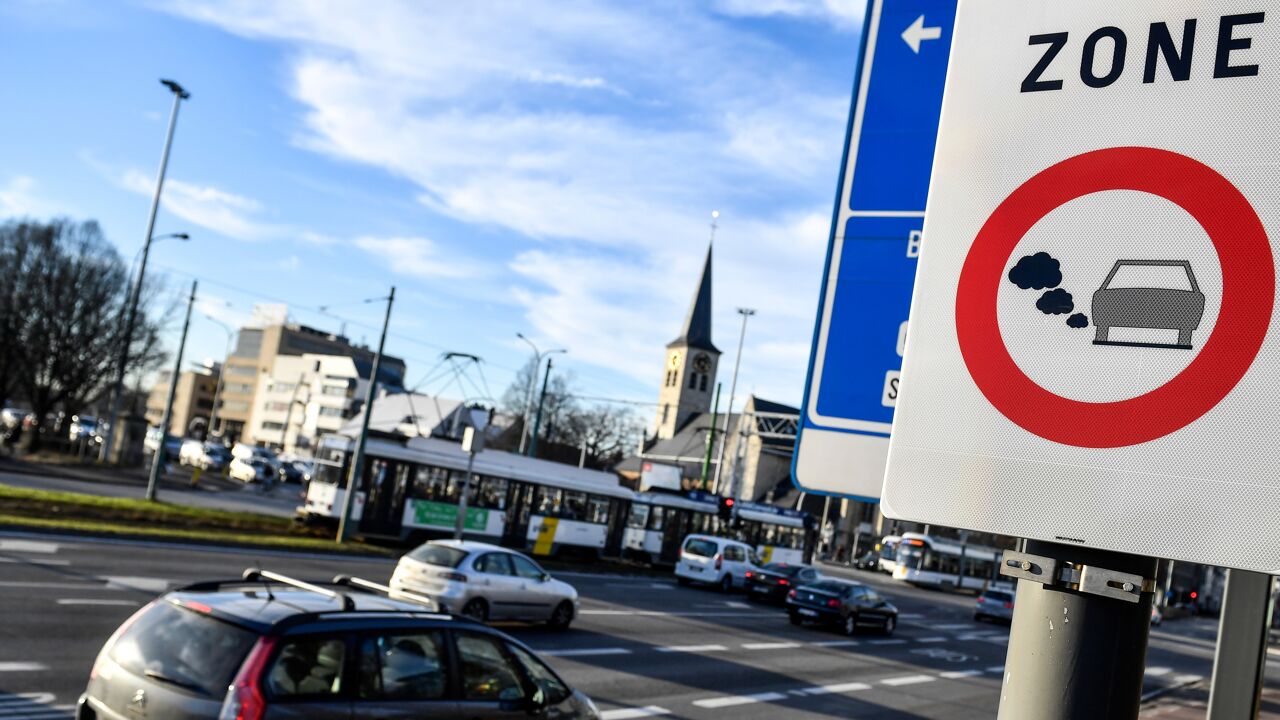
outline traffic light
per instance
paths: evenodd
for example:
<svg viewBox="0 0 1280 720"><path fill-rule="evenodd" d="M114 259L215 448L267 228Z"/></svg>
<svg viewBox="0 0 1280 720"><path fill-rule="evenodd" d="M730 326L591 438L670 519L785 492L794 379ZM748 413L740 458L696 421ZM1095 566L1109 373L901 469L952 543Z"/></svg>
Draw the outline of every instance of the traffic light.
<svg viewBox="0 0 1280 720"><path fill-rule="evenodd" d="M735 504L735 500L730 497L720 498L718 509L718 515L721 520L727 523L733 520L733 511Z"/></svg>

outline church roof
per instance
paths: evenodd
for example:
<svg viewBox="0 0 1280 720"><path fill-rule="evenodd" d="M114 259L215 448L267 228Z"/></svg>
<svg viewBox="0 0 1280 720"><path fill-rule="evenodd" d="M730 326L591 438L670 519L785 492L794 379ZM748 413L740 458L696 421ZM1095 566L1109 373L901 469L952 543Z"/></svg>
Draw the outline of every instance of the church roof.
<svg viewBox="0 0 1280 720"><path fill-rule="evenodd" d="M684 346L720 353L711 341L712 329L712 298L711 291L712 249L709 245L697 292L693 299L686 317L681 335L670 343L667 347Z"/></svg>

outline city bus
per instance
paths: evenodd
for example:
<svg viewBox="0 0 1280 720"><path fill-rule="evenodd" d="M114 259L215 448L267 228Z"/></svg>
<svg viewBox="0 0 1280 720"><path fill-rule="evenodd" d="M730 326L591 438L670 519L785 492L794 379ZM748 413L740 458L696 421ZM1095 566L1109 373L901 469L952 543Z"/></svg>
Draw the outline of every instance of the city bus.
<svg viewBox="0 0 1280 720"><path fill-rule="evenodd" d="M546 556L567 551L597 555L620 555L626 509L634 493L620 485L615 475L498 451L488 451L475 454L464 526L465 535ZM410 542L453 534L459 501L465 481L468 457L456 441L427 437L407 438L371 432L367 441L364 467L353 501L350 520L362 535ZM315 471L299 514L308 522L335 522L341 513L355 442L344 434L323 436L316 448Z"/></svg>
<svg viewBox="0 0 1280 720"><path fill-rule="evenodd" d="M677 562L684 538L692 533L721 536L745 542L753 547L762 562L804 563L812 556L813 532L806 530L803 513L750 502L737 502L737 522L734 527L726 527L718 515L719 497L700 491L685 493L648 491L635 494L632 499L623 536L627 555L655 564L671 565Z"/></svg>
<svg viewBox="0 0 1280 720"><path fill-rule="evenodd" d="M883 537L879 543L874 547L878 555L878 566L879 570L892 575L896 569L897 563L897 548L898 544L901 539L900 535L888 535Z"/></svg>
<svg viewBox="0 0 1280 720"><path fill-rule="evenodd" d="M904 533L897 544L896 565L892 577L917 585L950 589L962 589L983 590L991 583L999 580L999 562L1003 551L995 548L966 544L950 539L943 539L915 533Z"/></svg>

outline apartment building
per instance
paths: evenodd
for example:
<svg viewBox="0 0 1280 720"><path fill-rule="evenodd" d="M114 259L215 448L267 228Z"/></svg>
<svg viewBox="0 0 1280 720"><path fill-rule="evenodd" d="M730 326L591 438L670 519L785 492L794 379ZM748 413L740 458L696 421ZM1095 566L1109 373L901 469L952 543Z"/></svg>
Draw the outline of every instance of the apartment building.
<svg viewBox="0 0 1280 720"><path fill-rule="evenodd" d="M220 364L210 361L204 365L179 374L169 431L173 435L182 437L194 434L201 435L207 430L214 403ZM145 416L149 426L156 427L161 424L172 375L171 369L159 373L156 382L148 393Z"/></svg>

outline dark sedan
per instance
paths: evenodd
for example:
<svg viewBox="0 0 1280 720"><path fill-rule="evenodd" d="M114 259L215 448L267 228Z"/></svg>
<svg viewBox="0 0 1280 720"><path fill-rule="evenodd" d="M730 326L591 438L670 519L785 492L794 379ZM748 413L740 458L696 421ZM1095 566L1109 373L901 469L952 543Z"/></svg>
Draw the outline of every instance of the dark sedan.
<svg viewBox="0 0 1280 720"><path fill-rule="evenodd" d="M786 563L771 563L761 568L748 571L744 575L746 596L750 599L780 604L785 602L788 593L792 588L818 581L821 577L820 573L811 567Z"/></svg>
<svg viewBox="0 0 1280 720"><path fill-rule="evenodd" d="M790 621L794 626L809 621L835 627L847 635L853 635L861 628L874 628L886 635L892 634L896 628L898 612L896 607L879 596L871 587L858 583L833 579L825 579L814 584L801 586L789 592L786 600Z"/></svg>

